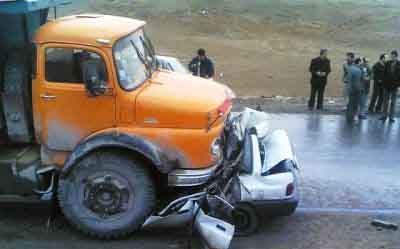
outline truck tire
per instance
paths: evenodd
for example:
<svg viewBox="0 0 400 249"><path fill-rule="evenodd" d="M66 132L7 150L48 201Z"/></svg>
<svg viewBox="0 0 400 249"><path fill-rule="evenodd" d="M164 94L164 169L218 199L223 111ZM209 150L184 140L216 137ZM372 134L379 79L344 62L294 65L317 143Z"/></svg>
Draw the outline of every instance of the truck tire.
<svg viewBox="0 0 400 249"><path fill-rule="evenodd" d="M144 165L141 161L130 158L121 153L103 152L96 152L89 155L79 162L74 169L66 178L60 179L58 190L58 197L60 206L63 213L72 225L87 235L101 239L116 239L130 234L138 230L153 211L156 202L155 185L149 173Z"/></svg>

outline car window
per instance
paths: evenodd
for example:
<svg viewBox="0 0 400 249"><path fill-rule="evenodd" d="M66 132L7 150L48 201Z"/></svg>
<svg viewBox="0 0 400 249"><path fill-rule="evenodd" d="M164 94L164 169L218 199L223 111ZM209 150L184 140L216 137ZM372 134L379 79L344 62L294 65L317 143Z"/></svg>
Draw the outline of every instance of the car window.
<svg viewBox="0 0 400 249"><path fill-rule="evenodd" d="M97 53L82 49L64 48L47 48L45 54L45 77L46 81L54 83L64 83L83 84L84 75L84 67L88 62L97 64L99 79L104 82L107 82L107 73L105 63L102 57Z"/></svg>

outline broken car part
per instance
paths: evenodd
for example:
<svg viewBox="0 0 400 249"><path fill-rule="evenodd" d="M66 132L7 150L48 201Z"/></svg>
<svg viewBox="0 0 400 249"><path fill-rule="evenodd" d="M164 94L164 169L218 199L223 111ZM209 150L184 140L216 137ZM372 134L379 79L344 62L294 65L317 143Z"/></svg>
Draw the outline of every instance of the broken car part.
<svg viewBox="0 0 400 249"><path fill-rule="evenodd" d="M372 221L371 224L372 225L378 228L382 228L392 230L396 230L398 229L398 225L394 223L381 220L377 219L376 219Z"/></svg>

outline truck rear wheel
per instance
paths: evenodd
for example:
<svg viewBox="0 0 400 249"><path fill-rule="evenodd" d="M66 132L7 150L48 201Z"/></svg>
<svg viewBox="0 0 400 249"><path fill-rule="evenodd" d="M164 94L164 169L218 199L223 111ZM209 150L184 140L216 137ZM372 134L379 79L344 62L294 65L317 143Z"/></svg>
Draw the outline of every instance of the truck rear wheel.
<svg viewBox="0 0 400 249"><path fill-rule="evenodd" d="M140 161L129 158L122 154L107 152L97 152L91 154L79 162L71 173L65 179L60 179L58 191L58 196L61 209L65 216L73 225L86 234L92 236L103 239L115 239L129 234L139 229L152 212L154 208L156 200L154 183L146 169Z"/></svg>

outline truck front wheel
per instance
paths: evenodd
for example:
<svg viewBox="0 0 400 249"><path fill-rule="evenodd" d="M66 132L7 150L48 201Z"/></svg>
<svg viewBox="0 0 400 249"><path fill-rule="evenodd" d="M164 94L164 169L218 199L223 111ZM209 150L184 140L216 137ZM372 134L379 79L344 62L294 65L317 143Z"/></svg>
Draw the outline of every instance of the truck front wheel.
<svg viewBox="0 0 400 249"><path fill-rule="evenodd" d="M154 208L156 200L154 183L148 172L141 161L135 160L122 154L107 152L96 152L91 154L79 162L74 169L66 178L60 179L58 191L58 195L60 206L65 216L73 225L86 234L92 236L103 239L115 239L129 234L139 229L146 219L150 215Z"/></svg>

